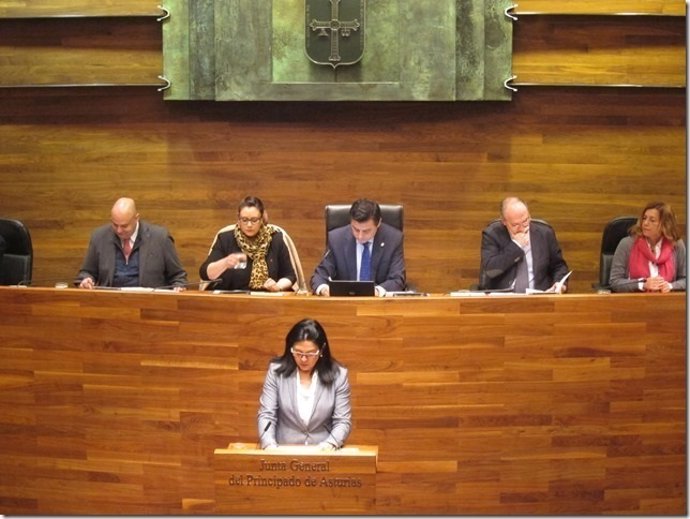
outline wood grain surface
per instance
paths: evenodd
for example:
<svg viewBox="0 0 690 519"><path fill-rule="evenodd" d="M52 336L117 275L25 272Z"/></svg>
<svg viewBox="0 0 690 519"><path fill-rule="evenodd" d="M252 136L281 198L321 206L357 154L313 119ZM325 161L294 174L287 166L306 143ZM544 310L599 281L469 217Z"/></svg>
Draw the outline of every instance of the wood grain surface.
<svg viewBox="0 0 690 519"><path fill-rule="evenodd" d="M81 16L143 16L159 12L160 2L152 0L6 0L0 4L0 17L27 17L80 15ZM609 14L628 13L685 16L685 3L681 0L570 0L566 1L552 0L521 0L516 12L525 12L575 14Z"/></svg>
<svg viewBox="0 0 690 519"><path fill-rule="evenodd" d="M686 509L686 303L684 294L527 296L471 298L353 299L346 298L218 296L196 293L134 293L1 287L0 292L0 356L0 508L4 514L210 514L214 505L213 451L234 442L255 443L258 399L269 358L283 351L284 337L293 323L306 316L317 318L325 327L334 355L349 368L353 405L353 431L347 443L379 446L376 504L377 514L682 515Z"/></svg>
<svg viewBox="0 0 690 519"><path fill-rule="evenodd" d="M662 86L669 87L686 85L686 70L685 54L686 42L685 17L611 16L583 16L522 16L516 24L514 32L513 73L518 76L514 81L519 84L600 85Z"/></svg>
<svg viewBox="0 0 690 519"><path fill-rule="evenodd" d="M338 450L329 452L318 452L318 446L308 446L306 454L303 446L284 446L274 450L262 450L251 444L232 443L227 448L215 449L213 463L215 490L214 514L233 515L283 515L290 512L299 515L374 515L376 511L376 463L378 450L376 446L350 445Z"/></svg>
<svg viewBox="0 0 690 519"><path fill-rule="evenodd" d="M513 29L513 74L518 76L516 82L540 85L635 85L653 87L663 86L681 88L686 85L686 68L685 57L686 37L684 16L603 16L597 9L594 16L580 11L574 1L573 16L548 16L569 9L571 2L551 2L552 12L545 8L545 16L520 16ZM129 16L78 17L35 19L3 18L0 6L0 87L43 85L164 85L157 77L164 74L162 26L155 17ZM519 3L520 9L529 7Z"/></svg>
<svg viewBox="0 0 690 519"><path fill-rule="evenodd" d="M514 13L563 14L628 15L632 14L645 15L654 15L685 16L686 10L684 0L570 0L566 1L542 0L520 0L517 9L516 7Z"/></svg>
<svg viewBox="0 0 690 519"><path fill-rule="evenodd" d="M191 281L195 281L217 230L236 220L236 204L249 193L264 199L271 221L286 229L296 243L306 277L310 277L324 250L324 206L329 203L348 203L362 196L405 206L405 251L408 279L418 290L437 293L469 287L479 276L481 230L498 215L499 201L509 193L524 197L534 215L553 224L567 262L574 271L569 282L572 293L590 292L597 281L601 233L607 221L618 215L637 214L649 200L669 201L685 229L686 197L685 91L673 89L524 89L509 103L165 103L154 89L0 89L0 190L3 194L2 216L24 220L32 233L34 248L34 278L39 286L53 286L56 280L70 281L80 268L92 229L109 221L109 211L118 196L133 196L142 218L169 227Z"/></svg>
<svg viewBox="0 0 690 519"><path fill-rule="evenodd" d="M52 17L103 17L116 16L120 17L147 16L160 16L164 13L159 6L166 3L154 0L4 0L0 5L0 18L29 18Z"/></svg>

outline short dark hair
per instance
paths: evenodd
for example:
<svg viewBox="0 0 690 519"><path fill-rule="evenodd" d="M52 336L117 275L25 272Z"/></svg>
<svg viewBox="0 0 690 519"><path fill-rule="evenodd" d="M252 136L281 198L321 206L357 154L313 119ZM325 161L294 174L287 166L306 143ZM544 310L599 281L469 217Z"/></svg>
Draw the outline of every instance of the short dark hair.
<svg viewBox="0 0 690 519"><path fill-rule="evenodd" d="M246 196L240 203L238 207L238 215L243 208L249 207L253 207L257 208L263 217L264 211L264 205L262 201L258 197L250 196Z"/></svg>
<svg viewBox="0 0 690 519"><path fill-rule="evenodd" d="M320 356L315 366L320 381L325 385L331 385L335 379L338 371L338 362L332 357L325 330L319 322L313 319L305 318L295 324L286 335L285 344L285 348L282 356L273 359L272 362L278 362L279 366L276 370L277 375L289 376L298 368L293 355L291 349L297 342L306 341L311 341L318 347Z"/></svg>
<svg viewBox="0 0 690 519"><path fill-rule="evenodd" d="M366 222L372 218L377 226L381 219L381 210L379 204L374 201L363 198L353 202L350 209L350 217L351 221L362 222Z"/></svg>

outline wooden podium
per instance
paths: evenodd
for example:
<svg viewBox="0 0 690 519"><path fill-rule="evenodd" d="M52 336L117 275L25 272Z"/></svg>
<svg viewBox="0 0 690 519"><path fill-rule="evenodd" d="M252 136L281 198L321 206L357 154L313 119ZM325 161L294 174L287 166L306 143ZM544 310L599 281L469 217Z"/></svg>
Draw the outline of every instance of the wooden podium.
<svg viewBox="0 0 690 519"><path fill-rule="evenodd" d="M283 446L267 450L258 449L252 444L232 443L225 449L216 449L214 453L215 513L227 515L314 515L357 515L375 514L376 466L378 446L348 446L336 451L324 452L313 446Z"/></svg>

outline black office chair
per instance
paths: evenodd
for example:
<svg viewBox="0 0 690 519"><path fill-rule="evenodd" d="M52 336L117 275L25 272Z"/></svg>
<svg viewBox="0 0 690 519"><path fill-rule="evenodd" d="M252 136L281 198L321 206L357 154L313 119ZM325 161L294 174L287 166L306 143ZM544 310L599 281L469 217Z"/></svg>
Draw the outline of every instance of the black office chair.
<svg viewBox="0 0 690 519"><path fill-rule="evenodd" d="M0 232L6 243L6 249L0 263L0 285L30 284L32 277L33 251L31 237L28 229L21 221L13 219L0 218Z"/></svg>
<svg viewBox="0 0 690 519"><path fill-rule="evenodd" d="M619 216L609 221L603 230L600 253L599 278L599 282L591 284L594 289L610 289L610 273L614 253L620 241L625 237L629 235L629 230L637 221L637 217L633 216Z"/></svg>
<svg viewBox="0 0 690 519"><path fill-rule="evenodd" d="M484 272L480 256L479 283L477 284L473 284L470 286L470 290L487 290L489 286L489 279ZM542 225L546 226L550 228L552 227L547 221L540 219L534 218L530 218L530 225L535 223L538 225ZM496 218L489 223L487 227L495 226L499 226L503 225L501 218Z"/></svg>
<svg viewBox="0 0 690 519"><path fill-rule="evenodd" d="M325 206L326 242L327 244L328 232L336 228L350 224L350 210L351 204L330 204ZM402 205L379 204L381 209L382 217L382 221L402 231L403 231L403 221L404 213Z"/></svg>
<svg viewBox="0 0 690 519"><path fill-rule="evenodd" d="M325 234L326 246L328 246L328 232L334 229L350 224L350 213L351 204L330 204L325 206L325 218L326 230ZM381 211L381 217L382 221L402 231L403 231L404 212L402 205L383 204L379 204ZM405 289L413 291L416 290L415 286L408 282Z"/></svg>

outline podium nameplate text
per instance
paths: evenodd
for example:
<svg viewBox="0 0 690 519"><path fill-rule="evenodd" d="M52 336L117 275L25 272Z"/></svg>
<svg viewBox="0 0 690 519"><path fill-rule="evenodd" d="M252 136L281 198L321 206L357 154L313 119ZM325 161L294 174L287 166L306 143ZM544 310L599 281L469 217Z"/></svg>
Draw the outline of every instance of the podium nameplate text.
<svg viewBox="0 0 690 519"><path fill-rule="evenodd" d="M320 451L316 446L281 446L273 449L263 450L249 444L233 443L226 449L216 449L214 455L215 513L227 515L255 515L270 514L327 515L374 514L375 508L377 446L348 446L336 451Z"/></svg>

